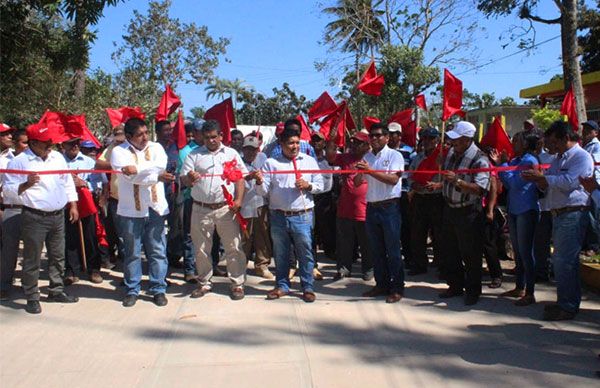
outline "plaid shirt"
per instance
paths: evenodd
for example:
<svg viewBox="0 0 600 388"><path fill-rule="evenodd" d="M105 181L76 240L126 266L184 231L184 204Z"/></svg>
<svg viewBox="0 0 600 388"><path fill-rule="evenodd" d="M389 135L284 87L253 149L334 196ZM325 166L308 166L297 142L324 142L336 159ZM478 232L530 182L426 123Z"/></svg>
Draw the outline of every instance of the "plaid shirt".
<svg viewBox="0 0 600 388"><path fill-rule="evenodd" d="M456 155L453 147L449 152L444 163L443 168L445 170L488 168L490 166L487 158L473 142L461 157ZM454 183L444 181L442 193L448 205L454 208L459 208L481 203L482 197L473 194L460 191ZM457 178L469 183L475 183L479 186L486 192L490 189L490 172L482 172L473 174L457 174Z"/></svg>

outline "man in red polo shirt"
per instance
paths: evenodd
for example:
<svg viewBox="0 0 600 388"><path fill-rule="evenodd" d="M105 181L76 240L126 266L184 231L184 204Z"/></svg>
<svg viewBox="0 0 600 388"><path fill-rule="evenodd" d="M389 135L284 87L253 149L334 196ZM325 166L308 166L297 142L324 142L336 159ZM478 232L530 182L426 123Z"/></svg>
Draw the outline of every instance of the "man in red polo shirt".
<svg viewBox="0 0 600 388"><path fill-rule="evenodd" d="M340 196L338 200L336 232L337 233L336 246L337 270L334 280L338 280L350 276L357 244L360 250L363 279L367 281L373 279L373 265L367 251L367 241L365 229L367 181L356 187L353 181L356 174L344 174L340 176L341 182ZM364 156L370 149L368 133L358 132L350 138L350 152L338 155L334 136L328 141L326 154L328 162L333 166L340 166L342 170L354 170L356 163L362 160Z"/></svg>

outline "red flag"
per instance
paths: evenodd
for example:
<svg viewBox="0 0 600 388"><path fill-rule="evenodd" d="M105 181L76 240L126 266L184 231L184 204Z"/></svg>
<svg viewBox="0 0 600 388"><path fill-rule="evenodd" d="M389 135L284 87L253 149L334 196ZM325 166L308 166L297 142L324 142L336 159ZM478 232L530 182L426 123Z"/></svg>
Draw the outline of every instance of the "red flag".
<svg viewBox="0 0 600 388"><path fill-rule="evenodd" d="M155 119L157 122L167 120L170 115L175 112L177 108L181 105L181 101L177 95L171 89L170 85L166 85L166 89L162 96L161 100L156 112Z"/></svg>
<svg viewBox="0 0 600 388"><path fill-rule="evenodd" d="M571 87L565 96L561 106L560 113L568 116L568 119L572 126L573 131L577 132L579 128L579 123L577 113L577 109L576 102L573 91L573 88Z"/></svg>
<svg viewBox="0 0 600 388"><path fill-rule="evenodd" d="M408 109L401 111L395 113L389 118L388 123L394 122L398 123L402 126L404 131L404 127L410 125L408 124L412 121L412 117L414 110L414 109L410 108L412 109Z"/></svg>
<svg viewBox="0 0 600 388"><path fill-rule="evenodd" d="M346 130L351 130L356 129L356 125L347 106L347 101L342 101L338 106L336 111L324 118L321 123L320 132L329 140L331 136L331 132L337 122L336 135L337 133L336 141L336 145L342 148L345 144L345 138Z"/></svg>
<svg viewBox="0 0 600 388"><path fill-rule="evenodd" d="M337 105L331 96L325 90L314 103L310 109L308 113L308 122L313 122L332 113L337 109Z"/></svg>
<svg viewBox="0 0 600 388"><path fill-rule="evenodd" d="M388 120L388 124L394 122L399 123L402 127L402 142L412 147L416 146L416 137L417 133L416 122L413 118L414 109L410 108L412 109L408 109L394 113L390 119Z"/></svg>
<svg viewBox="0 0 600 388"><path fill-rule="evenodd" d="M499 152L505 151L511 159L514 154L512 144L506 132L502 126L500 117L496 116L494 120L486 133L483 137L480 142L481 146L483 147L487 146L495 148Z"/></svg>
<svg viewBox="0 0 600 388"><path fill-rule="evenodd" d="M54 112L47 110L40 119L37 124L44 127L47 127L52 134L51 136L54 143L60 143L70 139L71 137L67 132L67 116L60 112Z"/></svg>
<svg viewBox="0 0 600 388"><path fill-rule="evenodd" d="M102 145L87 126L86 123L85 115L74 115L66 116L67 120L67 131L74 137L80 137L84 141L89 140L93 142L100 149Z"/></svg>
<svg viewBox="0 0 600 388"><path fill-rule="evenodd" d="M231 140L230 133L231 128L235 128L236 126L233 106L231 97L216 105L215 105L206 111L204 118L206 120L213 119L219 122L222 132L223 138L223 142L225 145L229 145Z"/></svg>
<svg viewBox="0 0 600 388"><path fill-rule="evenodd" d="M363 118L363 124L365 129L369 130L372 125L381 122L381 120L375 117L367 116Z"/></svg>
<svg viewBox="0 0 600 388"><path fill-rule="evenodd" d="M301 124L301 131L300 138L303 140L310 141L311 137L311 132L303 116L301 115L297 115L296 118Z"/></svg>
<svg viewBox="0 0 600 388"><path fill-rule="evenodd" d="M417 166L416 171L435 171L439 169L437 161L438 156L442 148L442 144L440 142L432 154L421 161L421 163ZM412 180L424 186L428 182L432 180L436 173L421 173L412 175ZM444 149L443 155L447 155L449 149Z"/></svg>
<svg viewBox="0 0 600 388"><path fill-rule="evenodd" d="M78 199L77 204L80 218L84 218L97 213L98 212L92 195L88 187L84 186L85 187L78 187L77 189ZM73 170L75 174L76 170Z"/></svg>
<svg viewBox="0 0 600 388"><path fill-rule="evenodd" d="M358 89L369 95L379 96L385 83L383 75L377 75L374 61L372 61L360 80L358 85Z"/></svg>
<svg viewBox="0 0 600 388"><path fill-rule="evenodd" d="M457 78L446 69L444 69L444 85L443 108L442 120L446 121L456 113L463 118L465 114L462 110L462 102L463 90L462 81Z"/></svg>
<svg viewBox="0 0 600 388"><path fill-rule="evenodd" d="M415 97L415 105L426 111L427 111L427 107L425 99L425 96L422 94L420 94Z"/></svg>
<svg viewBox="0 0 600 388"><path fill-rule="evenodd" d="M139 118L145 121L145 114L142 112L140 107L129 107L125 106L117 109L107 108L106 109L112 128L114 128L124 123L131 118Z"/></svg>
<svg viewBox="0 0 600 388"><path fill-rule="evenodd" d="M172 135L173 141L177 144L177 148L180 150L187 145L187 139L185 131L185 125L182 110L180 109L178 113L178 117L173 130Z"/></svg>

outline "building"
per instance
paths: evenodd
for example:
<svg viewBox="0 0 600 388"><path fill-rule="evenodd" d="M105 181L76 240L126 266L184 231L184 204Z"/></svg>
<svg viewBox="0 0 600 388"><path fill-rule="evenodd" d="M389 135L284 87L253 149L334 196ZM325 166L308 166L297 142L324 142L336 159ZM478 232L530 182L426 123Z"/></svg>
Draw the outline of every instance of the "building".
<svg viewBox="0 0 600 388"><path fill-rule="evenodd" d="M474 124L479 131L479 137L481 137L493 121L494 117L499 116L501 117L502 123L509 136L511 136L523 129L523 122L526 120L531 118L531 106L496 106L487 108L471 110L466 113L466 120Z"/></svg>

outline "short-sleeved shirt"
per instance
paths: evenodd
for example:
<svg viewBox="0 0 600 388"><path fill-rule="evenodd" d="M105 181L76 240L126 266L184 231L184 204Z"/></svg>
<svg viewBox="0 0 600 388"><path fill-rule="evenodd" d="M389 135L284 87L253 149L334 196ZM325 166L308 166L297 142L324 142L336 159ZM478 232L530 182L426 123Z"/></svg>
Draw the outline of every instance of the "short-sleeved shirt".
<svg viewBox="0 0 600 388"><path fill-rule="evenodd" d="M355 186L354 181L355 173L353 174L344 174L340 176L341 186L340 195L338 199L337 218L350 219L357 221L365 221L366 217L366 198L368 185L365 179L360 186ZM356 164L363 158L358 158L351 154L346 153L337 155L333 165L338 166L343 170L354 170Z"/></svg>
<svg viewBox="0 0 600 388"><path fill-rule="evenodd" d="M118 195L118 180L116 174L110 174L110 178L109 193L111 198L118 200L119 196ZM107 162L111 162L112 153L113 149L119 144L113 143L108 146L100 156L98 160Z"/></svg>
<svg viewBox="0 0 600 388"><path fill-rule="evenodd" d="M489 163L487 157L473 142L465 151L461 156L455 153L453 148L451 148L444 162L443 168L445 170L481 169L489 168ZM454 182L444 181L442 192L447 204L451 207L458 208L474 205L482 201L482 197L473 194L461 191ZM469 183L474 183L483 189L486 194L490 187L490 172L478 172L472 173L457 174L457 178Z"/></svg>
<svg viewBox="0 0 600 388"><path fill-rule="evenodd" d="M404 160L402 154L395 150L391 149L386 145L375 155L372 150L363 157L372 170L381 170L389 172L393 172L404 171ZM402 181L400 178L395 185L390 185L382 182L367 174L365 176L368 183L368 188L366 198L367 202L377 202L401 197Z"/></svg>

